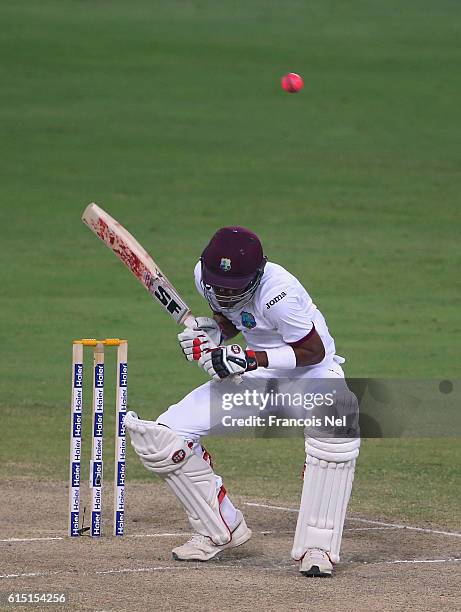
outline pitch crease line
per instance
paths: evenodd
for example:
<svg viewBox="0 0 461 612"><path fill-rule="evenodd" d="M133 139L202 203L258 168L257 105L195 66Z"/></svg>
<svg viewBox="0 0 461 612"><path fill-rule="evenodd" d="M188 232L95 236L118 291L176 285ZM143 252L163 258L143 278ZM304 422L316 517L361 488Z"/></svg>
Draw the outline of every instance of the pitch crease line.
<svg viewBox="0 0 461 612"><path fill-rule="evenodd" d="M94 574L99 575L115 574L122 573L142 573L166 570L186 570L189 568L178 566L179 567L171 566L156 566L158 567L136 568L126 568L106 570L102 570L88 573L84 573L84 575L90 575Z"/></svg>
<svg viewBox="0 0 461 612"><path fill-rule="evenodd" d="M175 537L190 536L194 534L191 532L171 532L173 533L169 533L135 534L131 534L126 536L126 537L133 538L144 538L167 537Z"/></svg>
<svg viewBox="0 0 461 612"><path fill-rule="evenodd" d="M48 536L46 537L37 537L25 538L21 538L11 537L13 538L0 539L0 542L7 543L34 542L35 541L49 541L64 540L64 538L60 536Z"/></svg>
<svg viewBox="0 0 461 612"><path fill-rule="evenodd" d="M22 573L20 574L6 574L0 575L0 579L26 578L29 577L43 577L55 575L79 575L83 576L116 574L127 573L148 573L158 571L173 571L182 570L189 571L196 567L172 566L153 566L155 567L113 569L79 573L78 571L72 570ZM343 562L348 564L371 565L400 564L423 564L460 562L461 558L452 557L454 558L436 559L391 560L389 561L367 562L348 561ZM288 564L290 565L252 568L264 571L283 571L296 566L296 564ZM248 566L240 565L220 565L222 566L211 565L210 568L214 570L244 569Z"/></svg>
<svg viewBox="0 0 461 612"><path fill-rule="evenodd" d="M16 538L16 537L0 539L0 543L20 543L37 542L60 541L64 541L68 539L60 536L48 536L46 537ZM193 535L193 532L167 532L164 533L128 534L123 537L128 538L139 539L141 538L186 537ZM265 531L256 532L262 535L266 535L274 533L273 531L263 530ZM278 534L286 532L277 531ZM290 531L285 533L291 533Z"/></svg>
<svg viewBox="0 0 461 612"><path fill-rule="evenodd" d="M438 530L434 529L411 526L403 524L391 523L380 521L365 519L357 517L348 517L345 518L350 521L360 522L369 524L378 525L385 527L399 529L403 529L420 532L434 534L456 537L461 537L461 533ZM280 506L276 506L253 502L243 502L243 505L283 511L298 513L298 509Z"/></svg>
<svg viewBox="0 0 461 612"><path fill-rule="evenodd" d="M448 558L444 559L426 559L416 560L418 559L410 560L397 560L387 561L383 563L390 564L412 564L435 563L441 563L456 562L460 562L461 558Z"/></svg>
<svg viewBox="0 0 461 612"><path fill-rule="evenodd" d="M382 526L378 527L372 527L352 528L345 528L344 531L361 531L380 530L391 530L396 529L393 527Z"/></svg>
<svg viewBox="0 0 461 612"><path fill-rule="evenodd" d="M20 543L35 542L58 541L64 541L68 539L60 536L48 536L44 537L19 538L15 537L3 539L0 539L0 543ZM127 538L145 538L168 537L172 537L191 536L193 532L172 532L170 533L164 533L142 534L131 534L124 536Z"/></svg>

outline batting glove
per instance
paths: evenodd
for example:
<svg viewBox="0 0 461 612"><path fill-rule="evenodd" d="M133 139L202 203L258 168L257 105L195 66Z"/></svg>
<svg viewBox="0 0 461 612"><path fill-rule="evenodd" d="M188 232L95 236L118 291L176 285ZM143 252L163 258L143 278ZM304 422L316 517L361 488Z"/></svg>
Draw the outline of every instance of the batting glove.
<svg viewBox="0 0 461 612"><path fill-rule="evenodd" d="M185 329L182 333L178 334L178 340L184 355L188 361L198 361L204 352L216 348L216 344L214 344L209 336L205 332L191 329Z"/></svg>
<svg viewBox="0 0 461 612"><path fill-rule="evenodd" d="M216 321L208 317L195 317L195 326L191 328L187 328L177 336L183 353L188 361L198 361L201 357L203 353L216 347L220 344L221 338L221 331Z"/></svg>
<svg viewBox="0 0 461 612"><path fill-rule="evenodd" d="M220 346L202 354L198 363L213 380L220 380L236 374L239 375L245 372L254 370L258 367L254 351L249 350L245 352L238 344L234 344L227 346Z"/></svg>
<svg viewBox="0 0 461 612"><path fill-rule="evenodd" d="M217 348L222 342L222 333L220 328L217 322L213 318L207 317L195 317L196 326L192 329L205 332Z"/></svg>

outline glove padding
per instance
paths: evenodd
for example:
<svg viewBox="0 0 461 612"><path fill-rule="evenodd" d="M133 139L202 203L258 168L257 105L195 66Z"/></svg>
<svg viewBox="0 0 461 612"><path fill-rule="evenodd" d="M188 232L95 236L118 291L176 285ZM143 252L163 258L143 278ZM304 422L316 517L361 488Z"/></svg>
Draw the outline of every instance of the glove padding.
<svg viewBox="0 0 461 612"><path fill-rule="evenodd" d="M196 317L195 320L196 325L192 328L187 328L177 336L182 350L187 360L192 361L198 361L201 357L203 353L217 347L221 340L221 331L218 324L214 319L207 317Z"/></svg>
<svg viewBox="0 0 461 612"><path fill-rule="evenodd" d="M198 363L213 380L220 380L233 375L239 375L249 371L254 370L258 367L254 351L244 351L238 344L234 344L227 346L220 346L202 354Z"/></svg>
<svg viewBox="0 0 461 612"><path fill-rule="evenodd" d="M216 320L212 318L208 317L195 317L196 326L193 327L194 330L200 330L206 333L216 347L220 345L222 340L222 332L220 327Z"/></svg>

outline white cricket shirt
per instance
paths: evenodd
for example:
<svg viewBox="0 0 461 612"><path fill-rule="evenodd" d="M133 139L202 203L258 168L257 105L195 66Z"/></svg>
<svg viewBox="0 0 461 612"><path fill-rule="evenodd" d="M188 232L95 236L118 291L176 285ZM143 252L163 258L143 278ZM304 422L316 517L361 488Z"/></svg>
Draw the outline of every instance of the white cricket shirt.
<svg viewBox="0 0 461 612"><path fill-rule="evenodd" d="M271 348L281 347L287 344L295 344L301 341L311 332L314 326L322 341L325 349L325 356L322 362L313 366L296 368L296 375L301 375L303 371L328 364L335 354L335 345L324 318L301 283L291 274L280 265L268 262L265 267L261 282L251 300L241 308L233 310L218 310L231 321L243 335L249 349L260 351ZM201 281L201 265L199 261L194 270L195 283L198 291L204 297ZM294 375L294 370L284 370L282 376Z"/></svg>

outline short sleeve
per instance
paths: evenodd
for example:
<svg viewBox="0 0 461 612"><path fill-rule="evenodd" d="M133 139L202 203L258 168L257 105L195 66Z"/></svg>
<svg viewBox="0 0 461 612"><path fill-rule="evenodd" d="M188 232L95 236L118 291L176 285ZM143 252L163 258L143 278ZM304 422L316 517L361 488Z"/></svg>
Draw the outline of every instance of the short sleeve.
<svg viewBox="0 0 461 612"><path fill-rule="evenodd" d="M271 322L287 344L293 344L305 339L314 328L313 319L316 308L307 292L304 290L291 294L289 293L269 308L265 314L267 319Z"/></svg>

